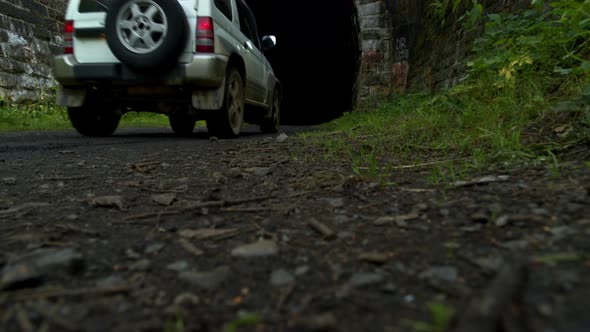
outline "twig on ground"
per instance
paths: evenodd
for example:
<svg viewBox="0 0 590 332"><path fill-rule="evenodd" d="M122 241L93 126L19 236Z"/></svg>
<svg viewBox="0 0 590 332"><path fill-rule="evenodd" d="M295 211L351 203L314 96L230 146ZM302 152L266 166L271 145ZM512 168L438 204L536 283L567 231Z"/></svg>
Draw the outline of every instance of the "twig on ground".
<svg viewBox="0 0 590 332"><path fill-rule="evenodd" d="M60 181L75 180L79 180L86 179L90 177L89 175L82 175L78 176L59 176L47 177L41 176L39 180L44 181Z"/></svg>
<svg viewBox="0 0 590 332"><path fill-rule="evenodd" d="M327 226L314 218L311 218L307 220L307 221L310 226L324 237L324 239L333 239L335 236L335 232Z"/></svg>
<svg viewBox="0 0 590 332"><path fill-rule="evenodd" d="M26 290L8 293L0 294L0 303L11 302L19 302L39 299L61 297L71 297L88 295L101 296L106 296L128 292L131 289L127 286L118 286L116 287L94 288L68 289L56 288L45 288L30 290Z"/></svg>
<svg viewBox="0 0 590 332"><path fill-rule="evenodd" d="M197 257L202 255L204 254L203 250L202 250L198 248L187 240L182 238L179 241L180 245L188 252Z"/></svg>
<svg viewBox="0 0 590 332"><path fill-rule="evenodd" d="M284 290L281 295L277 304L276 310L279 312L280 312L282 308L295 289L296 287L296 283L292 282L294 283L289 284L288 288Z"/></svg>

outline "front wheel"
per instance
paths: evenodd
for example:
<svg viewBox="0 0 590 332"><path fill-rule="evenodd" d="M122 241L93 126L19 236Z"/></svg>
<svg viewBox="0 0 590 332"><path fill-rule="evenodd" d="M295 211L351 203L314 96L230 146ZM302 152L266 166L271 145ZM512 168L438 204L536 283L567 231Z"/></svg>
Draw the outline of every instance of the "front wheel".
<svg viewBox="0 0 590 332"><path fill-rule="evenodd" d="M230 138L237 137L240 133L244 120L245 97L243 80L241 75L237 69L231 68L228 72L225 84L225 93L223 107L218 111L211 115L207 120L207 125L210 135L225 138Z"/></svg>
<svg viewBox="0 0 590 332"><path fill-rule="evenodd" d="M79 107L68 107L68 116L73 127L81 134L85 136L96 137L103 137L112 135L117 128L121 118L121 114L115 106L102 102L98 98L87 97L83 105Z"/></svg>
<svg viewBox="0 0 590 332"><path fill-rule="evenodd" d="M281 98L279 93L276 89L273 95L273 100L271 112L271 116L268 118L265 117L260 124L260 128L261 132L266 133L276 133L279 131L280 125Z"/></svg>

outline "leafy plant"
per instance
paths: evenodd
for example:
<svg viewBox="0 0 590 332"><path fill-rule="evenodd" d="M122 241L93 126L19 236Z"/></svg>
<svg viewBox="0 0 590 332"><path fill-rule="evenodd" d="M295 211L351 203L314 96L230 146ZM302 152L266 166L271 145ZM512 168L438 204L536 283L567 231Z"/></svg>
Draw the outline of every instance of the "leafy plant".
<svg viewBox="0 0 590 332"><path fill-rule="evenodd" d="M444 332L448 331L451 321L455 313L455 309L443 303L435 302L431 302L427 304L431 315L431 322L419 322L415 321L409 322L413 328L415 332Z"/></svg>
<svg viewBox="0 0 590 332"><path fill-rule="evenodd" d="M559 170L559 156L557 147L590 141L590 22L590 0L562 0L549 2L535 1L531 7L521 12L491 14L487 16L482 36L473 43L473 55L468 62L468 76L461 84L433 95L420 93L401 96L393 96L376 109L365 113L351 113L325 126L324 130L302 135L304 141L324 146L324 158L344 158L350 160L354 173L380 178L389 177L391 169L418 168L420 162L433 165L425 177L430 184L439 184L446 180L462 176L470 169L478 170L493 163L536 162L544 158L555 173ZM437 0L431 9L437 16L466 7L464 22L482 18L483 9L477 1L472 1L470 6L463 6L452 0ZM534 128L553 127L563 126L574 129L555 135Z"/></svg>

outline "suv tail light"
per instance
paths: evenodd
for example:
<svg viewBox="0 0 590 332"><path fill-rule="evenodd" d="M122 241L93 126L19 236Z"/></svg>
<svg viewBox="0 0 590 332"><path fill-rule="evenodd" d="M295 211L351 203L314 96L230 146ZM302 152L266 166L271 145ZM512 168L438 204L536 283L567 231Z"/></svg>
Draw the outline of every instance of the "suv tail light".
<svg viewBox="0 0 590 332"><path fill-rule="evenodd" d="M197 20L196 43L196 51L203 53L214 53L214 26L213 21L211 17L198 17Z"/></svg>
<svg viewBox="0 0 590 332"><path fill-rule="evenodd" d="M73 45L74 25L74 21L69 20L65 22L64 31L64 54L74 54Z"/></svg>

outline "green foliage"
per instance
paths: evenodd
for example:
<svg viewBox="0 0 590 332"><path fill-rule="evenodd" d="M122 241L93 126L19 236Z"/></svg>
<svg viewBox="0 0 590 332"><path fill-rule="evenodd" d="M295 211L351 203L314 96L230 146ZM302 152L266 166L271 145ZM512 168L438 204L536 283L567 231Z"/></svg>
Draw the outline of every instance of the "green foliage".
<svg viewBox="0 0 590 332"><path fill-rule="evenodd" d="M528 9L519 13L502 13L488 15L484 30L473 46L473 56L468 64L468 75L462 84L434 95L420 94L393 96L376 109L365 113L351 113L325 126L323 131L303 135L306 141L325 146L326 158L342 157L350 159L354 172L381 181L406 168L420 168L420 164L429 164L428 182L438 184L445 180L460 178L470 169L480 169L494 163L507 163L518 162L545 163L555 175L559 172L559 149L582 142L590 143L590 0L564 0L547 2L537 1ZM483 12L477 1L473 1L468 13L474 18ZM456 9L451 1L439 0L439 9L449 11Z"/></svg>
<svg viewBox="0 0 590 332"><path fill-rule="evenodd" d="M70 126L65 109L49 103L42 102L40 103L25 105L3 105L0 109L0 132L5 131L35 130L50 129L66 129Z"/></svg>
<svg viewBox="0 0 590 332"><path fill-rule="evenodd" d="M40 130L63 130L72 128L65 108L57 106L55 104L43 101L24 105L8 104L0 99L0 132L15 131ZM168 121L166 116L152 113L141 113L129 112L122 117L121 127L168 126Z"/></svg>
<svg viewBox="0 0 590 332"><path fill-rule="evenodd" d="M256 325L262 322L262 319L259 314L253 313L241 313L238 318L224 325L223 332L236 332L240 326L249 326Z"/></svg>
<svg viewBox="0 0 590 332"><path fill-rule="evenodd" d="M415 332L444 332L448 331L452 319L455 313L455 309L443 303L435 302L430 302L427 304L431 315L431 322L424 322L410 321L409 323L412 327Z"/></svg>

